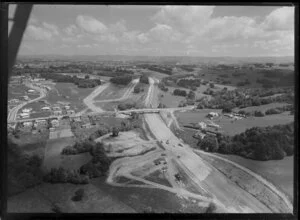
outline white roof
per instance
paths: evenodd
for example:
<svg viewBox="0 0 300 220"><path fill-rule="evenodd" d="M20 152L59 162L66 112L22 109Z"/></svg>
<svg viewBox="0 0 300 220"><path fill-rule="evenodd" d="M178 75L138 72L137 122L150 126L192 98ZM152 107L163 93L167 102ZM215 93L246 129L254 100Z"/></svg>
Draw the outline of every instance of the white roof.
<svg viewBox="0 0 300 220"><path fill-rule="evenodd" d="M23 116L29 116L29 113L21 113L18 115Z"/></svg>
<svg viewBox="0 0 300 220"><path fill-rule="evenodd" d="M42 109L50 109L50 107L44 106L46 107L42 107Z"/></svg>

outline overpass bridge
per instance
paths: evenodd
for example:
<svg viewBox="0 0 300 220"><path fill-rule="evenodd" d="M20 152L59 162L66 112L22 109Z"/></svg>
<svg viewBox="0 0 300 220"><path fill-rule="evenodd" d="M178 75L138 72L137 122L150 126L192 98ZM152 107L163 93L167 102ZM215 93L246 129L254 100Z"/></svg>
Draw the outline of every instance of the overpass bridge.
<svg viewBox="0 0 300 220"><path fill-rule="evenodd" d="M73 115L61 115L57 116L53 115L45 117L34 118L18 119L12 120L8 120L7 123L25 122L30 121L42 120L44 119L45 120L53 118L62 119L63 117L67 117L74 118L84 116L106 115L123 114L130 114L134 112L140 114L145 114L158 113L161 111L175 111L190 110L194 109L194 106L189 106L187 107L167 108L153 108L137 109L133 109L118 111L113 111L97 112L81 113L77 113Z"/></svg>

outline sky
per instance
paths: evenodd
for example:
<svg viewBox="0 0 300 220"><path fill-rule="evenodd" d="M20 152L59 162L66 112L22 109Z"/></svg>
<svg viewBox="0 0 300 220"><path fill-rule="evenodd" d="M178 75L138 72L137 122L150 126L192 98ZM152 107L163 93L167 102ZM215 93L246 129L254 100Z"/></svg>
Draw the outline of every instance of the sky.
<svg viewBox="0 0 300 220"><path fill-rule="evenodd" d="M294 7L272 6L154 6L112 5L108 6L102 5L34 5L19 51L19 55L42 55L47 54L70 55L127 55L166 56L203 56L210 57L231 56L235 57L268 56L294 56ZM9 18L14 17L15 5L9 5ZM9 21L9 31L13 23Z"/></svg>

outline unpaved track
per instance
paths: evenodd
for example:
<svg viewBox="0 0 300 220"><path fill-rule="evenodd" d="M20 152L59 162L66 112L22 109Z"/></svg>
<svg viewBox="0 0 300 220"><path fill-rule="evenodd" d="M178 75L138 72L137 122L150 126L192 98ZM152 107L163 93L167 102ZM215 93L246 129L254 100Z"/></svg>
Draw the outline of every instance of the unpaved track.
<svg viewBox="0 0 300 220"><path fill-rule="evenodd" d="M91 93L84 99L83 100L84 104L93 111L96 112L104 112L102 108L99 107L94 105L94 98L96 97L107 88L110 84L111 83L106 83L108 84L101 85L99 86Z"/></svg>
<svg viewBox="0 0 300 220"><path fill-rule="evenodd" d="M139 79L135 79L126 87L128 87L126 91L125 92L122 97L114 99L108 99L104 100L94 101L96 103L113 102L118 101L122 101L129 98L133 91L135 86L136 86L139 81Z"/></svg>

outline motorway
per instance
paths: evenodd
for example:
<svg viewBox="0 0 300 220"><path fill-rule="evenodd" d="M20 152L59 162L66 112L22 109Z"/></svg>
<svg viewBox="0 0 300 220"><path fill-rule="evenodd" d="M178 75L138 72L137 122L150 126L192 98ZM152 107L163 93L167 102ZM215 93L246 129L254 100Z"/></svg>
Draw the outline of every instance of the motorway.
<svg viewBox="0 0 300 220"><path fill-rule="evenodd" d="M17 115L18 111L26 105L30 103L35 102L45 97L46 97L47 91L41 88L37 87L36 87L30 84L26 84L27 87L37 90L39 90L40 94L40 96L39 97L26 102L24 102L10 110L8 116L7 121L10 122L15 122L16 120Z"/></svg>
<svg viewBox="0 0 300 220"><path fill-rule="evenodd" d="M284 201L285 206L281 209L281 207L275 210L268 207L249 193L244 190L235 183L230 180L214 167L207 163L196 154L193 149L172 133L172 132L163 121L159 114L145 114L145 121L156 140L160 141L169 156L174 160L176 165L187 175L191 182L198 187L199 191L205 191L209 196L205 198L201 195L192 193L179 188L173 189L163 187L135 176L127 176L129 178L141 181L145 183L150 187L159 187L172 192L180 192L184 195L191 197L196 197L200 198L204 201L208 201L213 200L215 204L225 212L241 213L245 212L250 213L262 213L279 212L283 210L283 212L292 212L292 205L283 193L282 193L266 180L261 177L247 171L250 174L259 181L269 188ZM145 103L148 108L144 109L134 109L122 111L118 113L143 112L145 113L150 112L166 111L173 112L176 110L185 110L194 108L192 106L181 108L157 109L149 108L149 106L157 106L157 101L154 92L157 87L155 79L149 78L150 87L149 88ZM90 108L94 100L92 100L109 86L106 84L99 87L88 96L85 100L86 105ZM93 112L88 114L94 114L109 113L92 107ZM131 93L124 93L125 97L128 97ZM142 155L140 161L146 161ZM137 166L137 161L134 162L132 166ZM128 90L132 89L131 85ZM108 100L112 102L116 100ZM245 170L237 166L235 166L243 170ZM113 182L110 178L109 181Z"/></svg>
<svg viewBox="0 0 300 220"><path fill-rule="evenodd" d="M176 137L172 132L165 124L158 114L145 114L145 119L148 126L155 138L163 143L164 148L168 151L176 155L180 156L180 158L175 157L179 166L185 171L193 182L197 184L200 189L203 189L213 195L213 199L216 204L229 212L246 212L261 213L280 212L281 209L276 210L272 210L233 182L228 179L214 167L204 161L193 151L191 147L183 143L183 141ZM285 212L292 212L292 208L290 204L284 200L286 203ZM153 91L155 84L151 83L152 90L148 91ZM149 99L147 105L150 105L151 101ZM282 197L282 194L276 194Z"/></svg>

